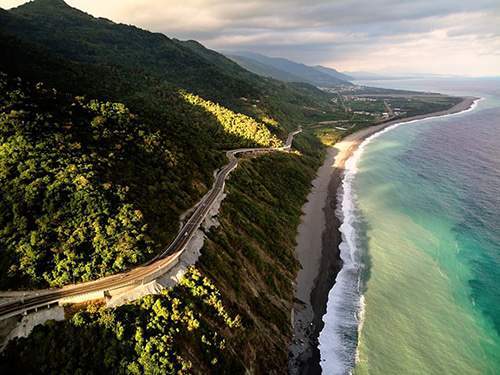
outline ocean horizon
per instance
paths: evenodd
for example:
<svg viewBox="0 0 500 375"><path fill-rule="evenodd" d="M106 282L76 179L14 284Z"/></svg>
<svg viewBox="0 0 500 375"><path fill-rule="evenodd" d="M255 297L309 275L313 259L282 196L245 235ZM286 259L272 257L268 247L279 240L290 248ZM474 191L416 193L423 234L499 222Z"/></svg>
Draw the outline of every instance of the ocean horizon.
<svg viewBox="0 0 500 375"><path fill-rule="evenodd" d="M367 81L362 84L379 87L438 92L453 95L482 97L481 101L471 110L451 115L421 120L399 126L392 126L366 140L347 163L340 200L339 216L343 223L341 227L343 241L340 248L344 266L330 292L324 328L320 335L321 366L325 374L384 374L399 373L424 374L494 374L500 372L500 299L496 287L500 279L500 189L500 168L498 164L500 153L500 93L497 79L429 80Z"/></svg>

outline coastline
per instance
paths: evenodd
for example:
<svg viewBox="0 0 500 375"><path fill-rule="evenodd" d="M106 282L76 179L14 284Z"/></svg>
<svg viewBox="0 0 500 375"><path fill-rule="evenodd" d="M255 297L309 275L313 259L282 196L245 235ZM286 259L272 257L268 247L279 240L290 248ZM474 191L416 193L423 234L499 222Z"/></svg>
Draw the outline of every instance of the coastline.
<svg viewBox="0 0 500 375"><path fill-rule="evenodd" d="M346 162L366 138L392 125L462 112L470 108L478 98L465 97L461 102L447 110L390 121L365 128L349 135L328 149L324 164L317 170L317 175L312 184L312 188L302 209L303 213L296 238L296 255L302 267L296 278L295 300L292 316L292 322L294 334L289 350L289 374L321 374L318 338L324 324L322 318L326 312L328 295L342 266L339 249L342 238L339 229L341 223L335 212L338 206L338 190L342 183L344 167Z"/></svg>

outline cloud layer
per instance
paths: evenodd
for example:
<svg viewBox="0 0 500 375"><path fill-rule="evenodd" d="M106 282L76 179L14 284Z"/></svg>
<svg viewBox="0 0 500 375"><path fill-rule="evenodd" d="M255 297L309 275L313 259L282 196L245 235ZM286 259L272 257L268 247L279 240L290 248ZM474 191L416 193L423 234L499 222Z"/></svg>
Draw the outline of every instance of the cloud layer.
<svg viewBox="0 0 500 375"><path fill-rule="evenodd" d="M500 75L500 0L419 0L411 1L389 0L272 0L93 0L66 0L69 4L97 16L106 17L116 21L132 24L182 39L196 39L213 49L222 50L248 50L275 56L285 57L306 63L327 65L349 71L360 71L419 72L474 75ZM0 7L10 7L25 1L0 0Z"/></svg>

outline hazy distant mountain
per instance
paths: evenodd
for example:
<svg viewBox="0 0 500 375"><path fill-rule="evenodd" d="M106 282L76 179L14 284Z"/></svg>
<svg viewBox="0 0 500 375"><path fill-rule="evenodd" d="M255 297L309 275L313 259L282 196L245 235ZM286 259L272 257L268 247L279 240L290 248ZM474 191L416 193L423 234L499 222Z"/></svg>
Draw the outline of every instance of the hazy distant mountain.
<svg viewBox="0 0 500 375"><path fill-rule="evenodd" d="M296 62L283 58L270 57L251 52L241 51L236 52L228 52L226 55L238 63L243 67L257 74L289 82L302 82L311 84L321 87L335 87L341 85L351 85L348 81L349 77L337 72L336 70L324 67L315 67Z"/></svg>
<svg viewBox="0 0 500 375"><path fill-rule="evenodd" d="M295 75L258 61L252 58L243 56L233 55L226 55L230 58L237 63L242 67L252 72L261 76L274 78L282 81L293 82L298 82L303 81L301 77Z"/></svg>
<svg viewBox="0 0 500 375"><path fill-rule="evenodd" d="M353 77L346 74L340 72L335 69L319 65L317 65L313 67L315 68L315 69L332 76L339 79L347 81L351 81L355 79Z"/></svg>
<svg viewBox="0 0 500 375"><path fill-rule="evenodd" d="M360 72L345 72L355 80L391 80L414 79L419 79L432 78L436 79L457 78L461 78L460 76L428 73L382 73Z"/></svg>

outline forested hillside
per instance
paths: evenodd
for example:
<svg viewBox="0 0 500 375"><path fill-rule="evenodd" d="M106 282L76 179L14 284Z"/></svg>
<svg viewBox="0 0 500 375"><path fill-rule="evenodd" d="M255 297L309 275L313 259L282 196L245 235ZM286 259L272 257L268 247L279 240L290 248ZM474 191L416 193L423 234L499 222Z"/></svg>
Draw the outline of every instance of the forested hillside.
<svg viewBox="0 0 500 375"><path fill-rule="evenodd" d="M171 39L162 34L153 33L131 26L114 23L108 20L93 17L76 9L70 7L61 0L37 0L0 14L0 30L45 49L55 56L76 62L93 66L103 66L109 69L125 69L139 75L130 79L141 81L144 76L181 88L234 110L254 117L258 120L268 117L278 120L283 127L292 128L291 122L306 121L312 116L325 111L335 113L338 109L331 104L328 95L318 90L313 93L304 91L299 87L260 77L242 68L234 62L194 41L183 42L175 39ZM314 107L317 112L309 110Z"/></svg>
<svg viewBox="0 0 500 375"><path fill-rule="evenodd" d="M183 170L194 168L184 156L180 147L172 143L164 129L147 125L120 103L104 102L61 94L41 83L32 85L0 75L0 190L2 197L0 204L0 271L4 276L0 282L1 287L24 286L60 286L70 282L85 281L117 272L144 261L168 242L177 230L178 216L192 201L206 190L213 170L223 162L223 153L216 151L239 146L279 146L282 142L271 134L265 125L243 115L239 115L193 95L179 94L178 101L191 110L191 130L195 144L206 151L198 160L205 174L196 178L194 174ZM208 121L205 111L214 111L215 118Z"/></svg>
<svg viewBox="0 0 500 375"><path fill-rule="evenodd" d="M190 270L181 283L172 289L157 296L147 296L129 305L107 310L93 303L64 322L51 322L37 327L28 338L12 341L0 355L0 373L87 374L234 374L253 373L258 374L285 373L287 366L288 343L291 339L290 313L293 302L293 282L298 266L294 253L294 240L302 206L309 190L311 181L321 160L323 149L315 138L309 135L301 135L294 143L301 153L275 153L243 161L228 182L228 198L223 202L220 217L221 226L210 231L197 267Z"/></svg>
<svg viewBox="0 0 500 375"><path fill-rule="evenodd" d="M289 129L319 118L344 116L326 94L307 84L288 84L256 76L219 54L193 41L183 42L136 28L93 17L69 6L63 0L36 0L9 11L0 10L0 46L4 54L0 67L9 76L2 76L2 90L0 98L3 151L1 189L5 196L0 219L3 225L1 270L6 276L0 281L3 287L58 286L71 282L88 280L125 269L154 255L171 240L177 230L180 214L195 203L211 185L213 172L224 163L224 149L253 146L280 146ZM113 224L109 218L120 216L128 218Z"/></svg>
<svg viewBox="0 0 500 375"><path fill-rule="evenodd" d="M213 172L225 163L224 151L231 148L280 146L289 130L322 119L334 119L345 116L327 94L308 84L289 84L259 77L194 41L182 42L132 27L93 17L69 7L61 0L37 0L11 11L0 11L0 73L0 117L0 288L38 288L88 280L126 269L153 257L169 243L179 228L179 216L205 193L213 181ZM147 296L133 303L109 310L100 307L103 302L67 309L69 320L37 326L29 338L12 341L0 355L0 373L108 374L113 373L159 374L170 373L208 373L281 372L287 364L287 345L291 337L290 312L293 301L293 280L298 266L294 256L294 237L301 210L323 150L315 138L302 135L295 144L299 152L272 154L242 161L227 183L228 196L220 211L221 226L209 233L199 262L176 287L157 296Z"/></svg>

